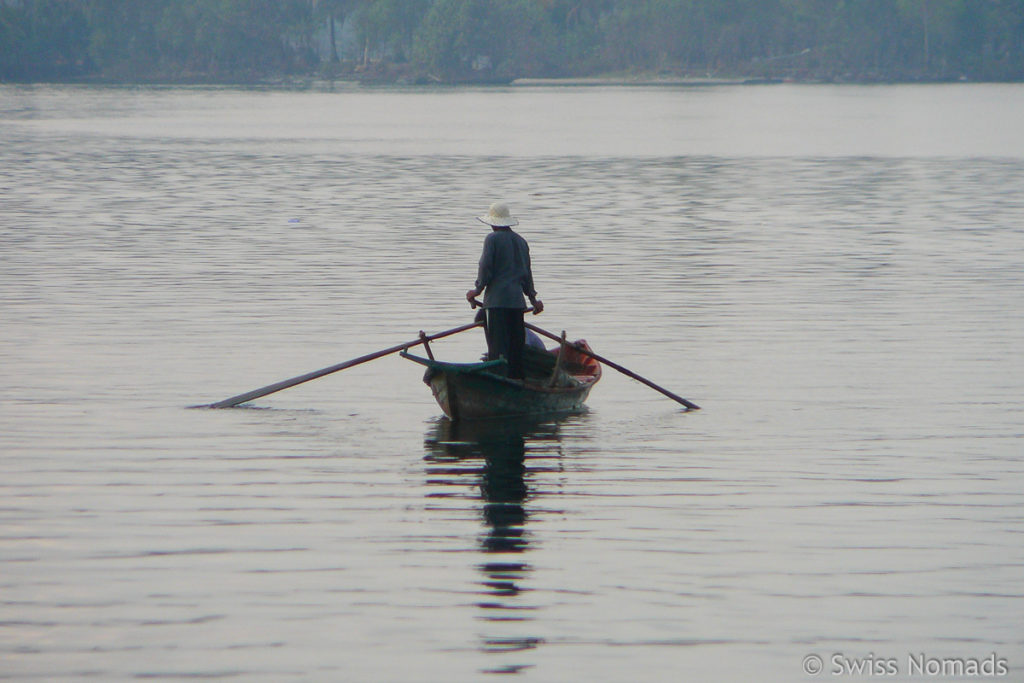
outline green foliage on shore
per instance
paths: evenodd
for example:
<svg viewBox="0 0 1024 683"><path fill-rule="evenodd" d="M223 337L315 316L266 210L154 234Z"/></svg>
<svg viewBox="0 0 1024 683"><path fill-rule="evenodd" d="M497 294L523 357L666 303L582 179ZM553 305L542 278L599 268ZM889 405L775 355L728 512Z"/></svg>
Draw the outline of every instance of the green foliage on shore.
<svg viewBox="0 0 1024 683"><path fill-rule="evenodd" d="M106 80L120 82L253 82L276 78L325 76L422 82L501 82L524 77L583 77L614 73L836 81L1024 80L1024 0L0 0L0 79L7 81Z"/></svg>

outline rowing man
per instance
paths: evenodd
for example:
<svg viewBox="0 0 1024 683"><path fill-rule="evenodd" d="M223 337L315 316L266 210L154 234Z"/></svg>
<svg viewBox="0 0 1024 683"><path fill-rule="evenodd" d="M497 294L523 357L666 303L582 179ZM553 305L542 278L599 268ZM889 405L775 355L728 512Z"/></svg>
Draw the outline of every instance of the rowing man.
<svg viewBox="0 0 1024 683"><path fill-rule="evenodd" d="M504 356L508 363L508 377L523 379L523 347L526 339L524 317L526 308L524 296L528 298L535 314L543 312L543 302L538 299L534 288L529 250L526 240L510 228L519 224L517 219L511 216L506 204L496 203L491 205L487 215L477 219L492 227L492 232L485 238L475 288L468 291L465 297L472 303L482 292L486 319L485 329L488 347L488 360L495 360Z"/></svg>

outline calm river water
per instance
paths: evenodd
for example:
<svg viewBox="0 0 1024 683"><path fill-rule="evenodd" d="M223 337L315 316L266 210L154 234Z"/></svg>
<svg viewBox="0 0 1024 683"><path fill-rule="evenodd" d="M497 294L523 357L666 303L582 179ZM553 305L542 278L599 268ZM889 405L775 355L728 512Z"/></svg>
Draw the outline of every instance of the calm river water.
<svg viewBox="0 0 1024 683"><path fill-rule="evenodd" d="M911 681L990 665L1013 681L1024 674L1024 85L965 85L864 87L554 88L275 91L0 86L0 678L19 680L231 679L261 681L470 681L504 673L535 681L779 681L864 677L865 665ZM537 285L548 310L533 322L590 342L594 349L703 406L693 413L608 368L584 414L527 424L453 425L441 418L416 365L389 357L229 410L187 409L471 320L465 300L486 229L474 220L494 200L508 201L532 247ZM435 345L443 358L475 359L484 343L477 330Z"/></svg>

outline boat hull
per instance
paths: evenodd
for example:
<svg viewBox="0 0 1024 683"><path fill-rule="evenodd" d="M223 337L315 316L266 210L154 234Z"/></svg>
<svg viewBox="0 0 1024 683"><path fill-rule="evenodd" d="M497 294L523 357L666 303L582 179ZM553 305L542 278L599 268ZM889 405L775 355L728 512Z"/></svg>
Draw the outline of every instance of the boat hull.
<svg viewBox="0 0 1024 683"><path fill-rule="evenodd" d="M450 363L403 354L407 358L428 367L423 381L429 386L438 404L451 420L472 420L578 412L582 410L592 388L600 378L600 366L594 363L587 367L585 373L572 375L562 374L559 382L553 383L544 377L516 380L503 376L504 360L470 364Z"/></svg>
<svg viewBox="0 0 1024 683"><path fill-rule="evenodd" d="M503 417L576 412L582 410L592 387L592 381L573 388L548 388L510 380L487 373L454 373L442 371L434 372L428 383L438 404L450 419L485 419Z"/></svg>

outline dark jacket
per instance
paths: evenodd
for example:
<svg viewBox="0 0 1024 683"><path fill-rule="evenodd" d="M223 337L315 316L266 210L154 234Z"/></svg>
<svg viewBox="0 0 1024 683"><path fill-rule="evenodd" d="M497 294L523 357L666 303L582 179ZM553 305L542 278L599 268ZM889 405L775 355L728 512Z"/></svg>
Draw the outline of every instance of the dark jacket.
<svg viewBox="0 0 1024 683"><path fill-rule="evenodd" d="M483 251L480 259L476 284L477 289L484 289L484 308L507 308L526 309L524 296L536 297L533 280L529 250L526 240L509 228L494 229L485 239Z"/></svg>

